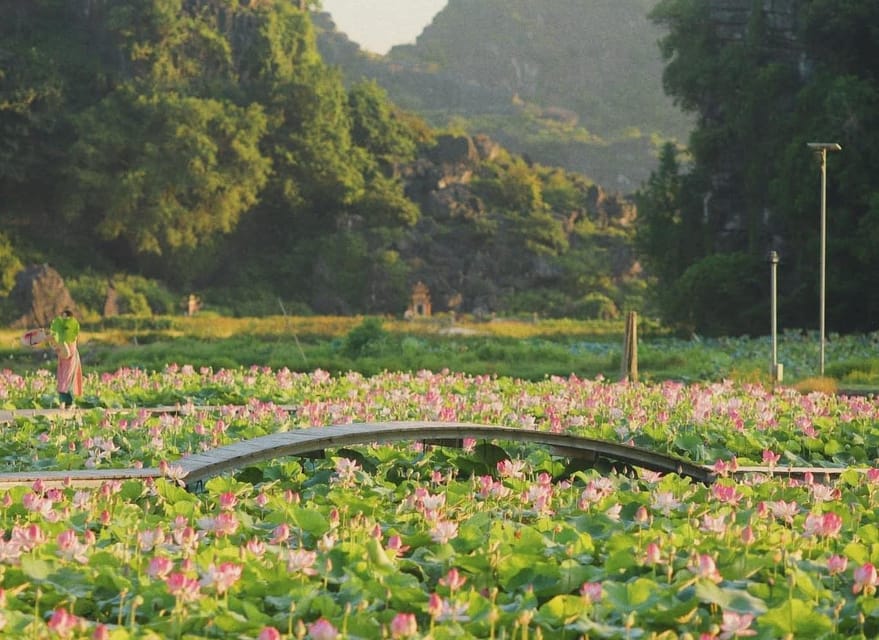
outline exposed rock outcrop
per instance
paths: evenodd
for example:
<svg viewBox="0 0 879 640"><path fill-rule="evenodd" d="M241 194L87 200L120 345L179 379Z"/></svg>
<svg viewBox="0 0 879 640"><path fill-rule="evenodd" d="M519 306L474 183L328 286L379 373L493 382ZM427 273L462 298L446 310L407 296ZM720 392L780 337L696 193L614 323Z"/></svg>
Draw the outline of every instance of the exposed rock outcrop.
<svg viewBox="0 0 879 640"><path fill-rule="evenodd" d="M47 264L29 266L17 274L15 286L9 296L15 313L15 319L10 325L15 328L47 327L66 307L76 311L76 305L59 273Z"/></svg>

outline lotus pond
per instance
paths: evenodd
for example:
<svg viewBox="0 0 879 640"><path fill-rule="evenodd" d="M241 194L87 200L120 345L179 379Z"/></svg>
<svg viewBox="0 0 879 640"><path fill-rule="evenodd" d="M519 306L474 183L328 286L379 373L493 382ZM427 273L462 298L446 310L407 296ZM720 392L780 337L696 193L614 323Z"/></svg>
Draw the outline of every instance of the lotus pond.
<svg viewBox="0 0 879 640"><path fill-rule="evenodd" d="M575 434L644 447L714 467L720 478L712 485L646 471L587 467L524 444L467 442L459 449L408 443L330 450L324 459L281 458L208 481L201 493L188 493L169 476L152 481L108 482L96 490L34 484L0 492L0 632L8 638L191 639L533 638L872 638L878 634L879 492L879 404L873 398L812 394L727 382L708 384L624 384L567 377L533 381L438 372L330 375L255 368L231 370L172 366L155 373L127 369L87 377L84 407L71 414L16 418L0 426L2 471L161 466L171 469L185 455L273 432L323 425L392 420L466 421ZM30 375L0 374L0 409L25 408L47 402L54 384L50 371ZM834 480L809 475L796 481L779 472L787 465L853 466ZM766 465L768 473L741 477L733 472L744 463ZM144 407L179 405L175 414L153 414Z"/></svg>

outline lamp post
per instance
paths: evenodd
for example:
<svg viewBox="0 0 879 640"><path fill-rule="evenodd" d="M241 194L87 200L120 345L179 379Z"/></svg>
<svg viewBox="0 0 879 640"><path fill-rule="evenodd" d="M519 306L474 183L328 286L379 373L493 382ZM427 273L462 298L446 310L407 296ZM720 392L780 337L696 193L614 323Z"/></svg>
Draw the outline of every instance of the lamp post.
<svg viewBox="0 0 879 640"><path fill-rule="evenodd" d="M771 374L773 386L782 381L782 369L778 362L777 339L777 268L779 261L779 257L777 251L770 251L769 260L771 267L770 287L771 305Z"/></svg>
<svg viewBox="0 0 879 640"><path fill-rule="evenodd" d="M825 294L826 272L826 164L828 151L841 151L841 146L837 143L814 142L808 143L808 147L819 153L821 161L821 189L820 198L821 202L820 225L820 260L819 305L820 309L819 314L820 351L819 367L820 375L824 376L825 362Z"/></svg>

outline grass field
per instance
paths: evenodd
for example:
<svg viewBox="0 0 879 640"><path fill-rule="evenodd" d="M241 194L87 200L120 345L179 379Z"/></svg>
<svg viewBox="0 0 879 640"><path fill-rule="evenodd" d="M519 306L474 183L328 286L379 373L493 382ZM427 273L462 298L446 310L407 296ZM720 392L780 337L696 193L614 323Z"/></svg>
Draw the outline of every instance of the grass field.
<svg viewBox="0 0 879 640"><path fill-rule="evenodd" d="M221 368L245 367L254 365L308 372L319 368L335 373L355 370L368 375L383 371L448 370L537 380L551 375L620 378L624 330L624 322L526 319L436 318L406 321L396 319L330 316L301 317L229 318L204 315L193 317L119 317L84 325L79 345L86 371L111 371L126 367L159 370L172 363ZM768 336L712 339L672 337L655 323L641 321L638 331L638 370L640 379L648 381L671 379L687 381L731 379L770 383L771 345ZM812 332L791 331L779 336L778 353L784 368L784 383L825 390L844 389L867 393L879 387L878 335L830 336L826 348L826 376L818 376L818 339ZM4 367L19 373L53 367L53 355L49 349L22 347L18 330L4 329L0 331L0 355Z"/></svg>

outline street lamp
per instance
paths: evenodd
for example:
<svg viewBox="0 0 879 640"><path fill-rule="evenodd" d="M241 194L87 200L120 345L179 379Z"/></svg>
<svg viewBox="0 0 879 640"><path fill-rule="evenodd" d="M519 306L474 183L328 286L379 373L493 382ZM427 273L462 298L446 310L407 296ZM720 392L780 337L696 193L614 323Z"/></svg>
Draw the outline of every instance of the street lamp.
<svg viewBox="0 0 879 640"><path fill-rule="evenodd" d="M778 361L777 338L777 269L779 261L779 255L775 250L769 252L769 260L771 267L770 287L771 311L771 354L772 358L771 367L771 374L773 386L782 382L782 367Z"/></svg>
<svg viewBox="0 0 879 640"><path fill-rule="evenodd" d="M828 151L841 151L841 146L837 143L815 142L808 143L808 147L819 153L821 161L821 191L820 236L820 274L819 295L820 299L819 306L820 358L819 362L820 376L824 376L825 354L825 293L826 271L826 160Z"/></svg>

